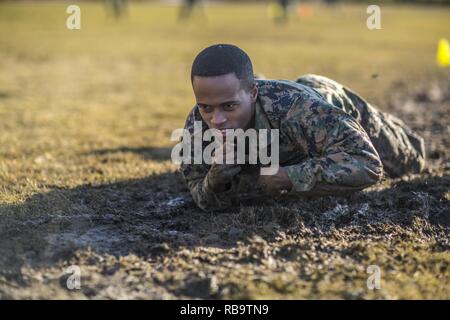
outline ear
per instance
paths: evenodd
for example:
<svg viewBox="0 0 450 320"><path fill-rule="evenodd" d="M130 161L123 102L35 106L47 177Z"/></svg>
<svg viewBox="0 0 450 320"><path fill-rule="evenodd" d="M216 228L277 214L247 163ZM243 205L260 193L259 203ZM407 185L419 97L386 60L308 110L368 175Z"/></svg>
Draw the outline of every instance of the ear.
<svg viewBox="0 0 450 320"><path fill-rule="evenodd" d="M256 102L256 101L258 94L258 88L255 83L252 88L250 90L251 97L252 103Z"/></svg>

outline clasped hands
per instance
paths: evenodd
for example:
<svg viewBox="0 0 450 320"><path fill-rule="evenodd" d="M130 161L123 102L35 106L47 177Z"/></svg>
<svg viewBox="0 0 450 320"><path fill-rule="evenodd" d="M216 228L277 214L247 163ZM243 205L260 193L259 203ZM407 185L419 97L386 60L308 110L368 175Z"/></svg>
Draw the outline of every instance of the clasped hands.
<svg viewBox="0 0 450 320"><path fill-rule="evenodd" d="M235 144L227 141L216 149L212 160L212 164L206 178L209 185L214 192L222 192L230 190L233 178L239 174L242 170L241 165L237 164L237 156L234 150ZM277 173L273 175L259 175L256 182L256 186L262 190L265 193L272 195L277 195L283 192L290 191L293 187L286 170L284 168L280 167ZM225 164L228 155L229 159L233 156L230 152L234 154L233 164Z"/></svg>

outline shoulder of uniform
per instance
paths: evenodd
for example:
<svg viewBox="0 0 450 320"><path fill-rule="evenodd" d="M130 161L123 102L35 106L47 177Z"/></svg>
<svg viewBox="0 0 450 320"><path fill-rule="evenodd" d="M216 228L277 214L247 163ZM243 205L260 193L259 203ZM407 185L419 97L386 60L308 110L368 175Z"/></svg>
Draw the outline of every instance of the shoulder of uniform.
<svg viewBox="0 0 450 320"><path fill-rule="evenodd" d="M258 96L261 106L268 116L272 123L276 123L292 116L298 116L311 108L317 108L317 105L326 104L326 102L322 96L314 90L302 84L286 80L257 80L258 92Z"/></svg>
<svg viewBox="0 0 450 320"><path fill-rule="evenodd" d="M201 121L201 117L197 105L195 105L191 110L187 116L185 123L185 127L183 128L188 129L193 128L195 120L196 121Z"/></svg>
<svg viewBox="0 0 450 320"><path fill-rule="evenodd" d="M263 103L263 107L269 112L276 111L279 109L287 110L294 105L297 100L300 99L306 100L315 98L322 99L322 98L318 93L304 85L288 80L257 80L258 92L258 96Z"/></svg>

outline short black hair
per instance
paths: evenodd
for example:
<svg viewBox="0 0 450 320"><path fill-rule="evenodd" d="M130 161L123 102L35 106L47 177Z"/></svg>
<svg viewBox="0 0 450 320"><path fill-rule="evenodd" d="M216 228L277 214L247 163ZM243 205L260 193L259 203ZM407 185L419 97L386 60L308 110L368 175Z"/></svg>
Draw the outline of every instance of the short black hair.
<svg viewBox="0 0 450 320"><path fill-rule="evenodd" d="M201 76L205 77L212 76L217 76L234 73L241 82L241 86L247 90L251 89L254 84L253 66L249 56L241 49L235 45L227 44L215 44L204 49L198 54L194 60L191 71L191 82L193 82L195 76Z"/></svg>

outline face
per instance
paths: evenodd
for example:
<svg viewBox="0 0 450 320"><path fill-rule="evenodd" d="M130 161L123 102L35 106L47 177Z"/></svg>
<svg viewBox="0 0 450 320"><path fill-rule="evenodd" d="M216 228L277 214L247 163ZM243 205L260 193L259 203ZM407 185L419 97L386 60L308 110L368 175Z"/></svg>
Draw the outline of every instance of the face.
<svg viewBox="0 0 450 320"><path fill-rule="evenodd" d="M224 75L211 77L203 77L195 76L193 82L193 88L199 110L203 119L211 129L225 130L226 129L247 129L253 126L255 110L255 104L257 96L257 89L255 85L250 91L240 87L241 83L234 73Z"/></svg>

